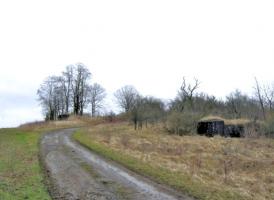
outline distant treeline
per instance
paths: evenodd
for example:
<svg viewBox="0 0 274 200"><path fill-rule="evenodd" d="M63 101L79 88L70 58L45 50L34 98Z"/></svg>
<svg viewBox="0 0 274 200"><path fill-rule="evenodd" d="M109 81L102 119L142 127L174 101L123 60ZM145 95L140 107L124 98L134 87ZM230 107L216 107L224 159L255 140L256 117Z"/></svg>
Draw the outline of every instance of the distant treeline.
<svg viewBox="0 0 274 200"><path fill-rule="evenodd" d="M246 118L255 121L265 121L273 119L274 85L261 85L255 77L254 84L254 95L250 96L245 94L238 90L231 93L223 100L218 99L214 96L199 92L198 91L200 84L199 80L194 78L193 81L188 81L183 77L181 85L178 89L177 95L174 99L167 102L157 98L149 96L145 97L140 94L133 86L127 85L117 90L114 94L116 103L122 110L126 117L133 122L135 129L144 127L143 125L153 124L157 122L164 122L168 130L175 133L180 134L193 132L197 120L208 115L213 115L231 119ZM104 99L106 95L105 89L98 83L91 84L91 73L85 65L78 63L78 64L67 66L61 76L50 76L42 83L38 91L39 100L43 108L46 120L56 120L61 115L71 114L82 115L89 112L93 116L99 115L102 108ZM270 126L269 131L272 131Z"/></svg>

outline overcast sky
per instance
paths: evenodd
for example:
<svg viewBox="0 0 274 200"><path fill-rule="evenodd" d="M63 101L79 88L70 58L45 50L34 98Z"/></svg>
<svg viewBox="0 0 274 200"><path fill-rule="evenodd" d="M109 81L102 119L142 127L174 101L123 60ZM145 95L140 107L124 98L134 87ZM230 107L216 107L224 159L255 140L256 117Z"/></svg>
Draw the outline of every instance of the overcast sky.
<svg viewBox="0 0 274 200"><path fill-rule="evenodd" d="M184 75L190 81L195 75L201 82L200 91L215 95L222 99L229 93L237 88L251 94L255 75L261 82L271 82L274 78L274 0L188 0L184 1L162 0L115 1L67 0L9 0L0 2L0 127L16 126L23 122L42 119L41 110L37 102L36 91L42 81L49 75L58 75L67 65L81 62L88 66L93 75L92 81L100 83L107 91L109 95L108 99L112 99L111 94L120 87L127 84L133 85L144 95L152 95L160 98L171 99L175 97Z"/></svg>

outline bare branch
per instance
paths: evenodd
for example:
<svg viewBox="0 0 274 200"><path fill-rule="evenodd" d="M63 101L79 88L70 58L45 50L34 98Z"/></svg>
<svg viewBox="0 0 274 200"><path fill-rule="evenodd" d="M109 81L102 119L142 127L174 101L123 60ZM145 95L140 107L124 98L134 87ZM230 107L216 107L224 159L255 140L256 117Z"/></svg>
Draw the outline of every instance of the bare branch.
<svg viewBox="0 0 274 200"><path fill-rule="evenodd" d="M255 94L259 101L263 116L264 119L266 119L265 111L264 102L264 98L261 91L262 90L260 85L259 84L259 83L256 77L255 78Z"/></svg>

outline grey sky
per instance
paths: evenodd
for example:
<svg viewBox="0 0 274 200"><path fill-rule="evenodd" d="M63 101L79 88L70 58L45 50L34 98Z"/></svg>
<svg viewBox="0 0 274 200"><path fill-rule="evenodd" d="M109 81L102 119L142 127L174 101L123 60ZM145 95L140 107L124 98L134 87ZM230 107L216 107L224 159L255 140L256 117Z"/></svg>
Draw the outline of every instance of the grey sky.
<svg viewBox="0 0 274 200"><path fill-rule="evenodd" d="M175 97L183 76L191 79L194 75L202 82L200 90L215 95L220 98L237 88L249 93L251 93L255 75L262 81L269 82L273 80L274 52L274 0L229 0L163 1L159 0L117 1L49 0L45 1L29 0L10 0L0 2L0 111L0 127L13 126L28 121L41 119L40 109L36 99L36 91L40 84L47 76L60 73L66 65L81 62L88 66L93 75L93 80L99 83L106 88L110 99L113 92L125 84L133 84L143 95L152 95L162 98L169 99Z"/></svg>

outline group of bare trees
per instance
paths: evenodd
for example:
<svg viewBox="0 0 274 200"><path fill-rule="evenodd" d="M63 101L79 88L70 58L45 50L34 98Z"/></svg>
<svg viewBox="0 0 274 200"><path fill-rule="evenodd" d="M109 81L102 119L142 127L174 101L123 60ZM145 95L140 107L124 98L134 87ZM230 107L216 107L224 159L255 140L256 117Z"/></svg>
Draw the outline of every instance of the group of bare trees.
<svg viewBox="0 0 274 200"><path fill-rule="evenodd" d="M214 96L210 96L204 93L199 93L198 90L200 83L195 77L193 83L187 82L185 78L183 78L182 84L179 90L176 98L172 101L170 105L171 109L181 112L185 111L187 112L191 111L192 112L201 113L202 115L211 114L217 114L224 115L230 118L251 118L266 119L266 115L274 110L274 84L260 84L256 78L254 84L254 91L253 95L248 95L243 93L237 89L233 92L228 95L225 100L218 99Z"/></svg>
<svg viewBox="0 0 274 200"><path fill-rule="evenodd" d="M192 82L188 81L183 77L181 86L179 88L177 96L168 103L154 97L142 96L133 86L127 85L117 90L114 94L117 104L134 124L135 129L142 128L143 124L154 123L158 121L164 121L173 126L172 130L177 133L183 130L189 132L195 125L195 120L207 115L216 115L228 118L247 118L257 120L266 120L270 114L274 114L274 84L261 84L255 77L254 88L254 96L247 95L238 90L236 90L228 95L225 100L221 100L207 94L199 92L200 81L194 77ZM79 63L74 65L70 65L63 71L61 76L50 76L42 83L38 91L39 100L43 108L46 118L50 120L55 120L60 116L68 115L72 113L76 115L83 115L85 110L89 109L92 116L98 115L100 109L103 108L103 102L106 96L105 89L100 85L96 83L90 85L91 79L91 74L89 70L85 65Z"/></svg>
<svg viewBox="0 0 274 200"><path fill-rule="evenodd" d="M239 90L236 90L228 95L225 100L218 99L214 96L211 96L204 93L198 92L199 87L201 83L198 79L194 78L192 82L183 77L181 87L179 88L177 96L167 104L161 100L153 97L144 97L132 86L125 86L116 91L114 95L115 96L117 105L124 111L122 112L129 114L131 120L134 122L135 128L142 127L143 123L153 122L163 120L172 126L171 131L178 133L183 131L188 132L192 129L196 129L196 122L202 117L209 115L216 115L228 118L246 118L254 120L265 120L267 113L273 112L274 106L274 85L260 85L257 79L255 79L254 88L254 95L249 96L243 93Z"/></svg>
<svg viewBox="0 0 274 200"><path fill-rule="evenodd" d="M127 113L134 124L135 130L138 128L142 128L144 122L146 126L150 123L154 123L156 122L164 116L165 112L165 105L162 100L152 97L143 97L133 86L127 85L119 89L114 93L114 97L116 98L116 102L119 107L126 113Z"/></svg>
<svg viewBox="0 0 274 200"><path fill-rule="evenodd" d="M89 70L85 65L81 63L76 64L67 66L65 70L61 76L51 76L46 79L41 85L37 92L37 93L45 115L47 120L56 120L58 117L71 114L72 113L76 115L83 115L85 109L90 105L92 112L92 116L95 116L102 105L102 103L106 95L104 88L99 85L100 84L94 83L92 86L90 83L91 78L91 74Z"/></svg>
<svg viewBox="0 0 274 200"><path fill-rule="evenodd" d="M237 90L231 93L230 94L226 99L226 105L229 112L227 112L233 116L230 117L237 118L245 117L248 118L259 119L266 120L268 115L274 112L274 84L268 83L262 84L257 80L259 79L255 78L253 90L254 91L253 96L249 96L245 94L244 95L241 91Z"/></svg>
<svg viewBox="0 0 274 200"><path fill-rule="evenodd" d="M136 104L136 102L140 95L138 91L132 86L128 85L125 86L119 89L114 93L114 97L116 98L116 102L119 107L125 112L127 112L131 111Z"/></svg>

